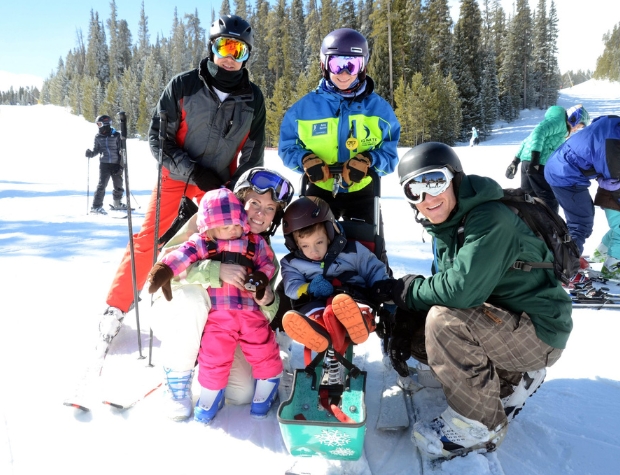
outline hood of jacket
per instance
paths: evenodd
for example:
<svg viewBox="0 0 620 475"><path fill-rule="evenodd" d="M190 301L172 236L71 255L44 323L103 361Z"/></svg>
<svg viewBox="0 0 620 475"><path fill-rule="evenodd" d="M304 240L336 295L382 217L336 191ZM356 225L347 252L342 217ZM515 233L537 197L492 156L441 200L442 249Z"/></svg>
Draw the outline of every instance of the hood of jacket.
<svg viewBox="0 0 620 475"><path fill-rule="evenodd" d="M246 234L250 232L250 228L246 212L242 204L234 193L226 188L221 188L207 192L200 202L197 220L197 226L200 233L204 233L207 230L223 226L236 225L240 225Z"/></svg>

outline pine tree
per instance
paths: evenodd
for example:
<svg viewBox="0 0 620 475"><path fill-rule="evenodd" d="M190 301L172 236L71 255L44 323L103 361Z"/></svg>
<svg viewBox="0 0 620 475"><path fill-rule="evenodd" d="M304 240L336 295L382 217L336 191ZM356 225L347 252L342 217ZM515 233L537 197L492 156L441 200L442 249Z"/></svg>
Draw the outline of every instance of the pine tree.
<svg viewBox="0 0 620 475"><path fill-rule="evenodd" d="M481 98L482 68L480 34L482 27L482 17L476 0L461 0L460 15L454 29L454 49L453 77L459 89L463 116L462 128L460 136L464 140L473 126L481 129L482 123Z"/></svg>
<svg viewBox="0 0 620 475"><path fill-rule="evenodd" d="M187 23L186 29L187 35L187 44L189 59L189 63L188 68L197 68L202 60L206 55L205 30L201 27L197 9L196 9L194 14L185 14L185 19Z"/></svg>
<svg viewBox="0 0 620 475"><path fill-rule="evenodd" d="M146 60L143 80L140 85L139 114L136 126L137 132L143 138L147 138L151 119L164 86L162 79L162 70L160 65L156 61L155 55L151 54Z"/></svg>
<svg viewBox="0 0 620 475"><path fill-rule="evenodd" d="M321 35L319 17L316 0L308 0L307 7L307 14L305 20L306 33L305 46L306 55L307 55L306 71L310 71L314 64L320 65L320 48L325 35Z"/></svg>
<svg viewBox="0 0 620 475"><path fill-rule="evenodd" d="M452 67L452 59L451 55L452 45L452 38L451 33L452 23L447 0L429 0L426 9L426 25L425 32L428 39L428 47L426 57L426 64L424 73L427 78L433 70L438 70L445 76L451 73Z"/></svg>
<svg viewBox="0 0 620 475"><path fill-rule="evenodd" d="M431 121L431 140L443 142L449 145L453 145L460 135L462 120L462 107L460 103L458 87L450 75L446 78L438 71L434 71L429 78L429 84L436 93L436 100L432 105L433 109L437 111L437 118Z"/></svg>
<svg viewBox="0 0 620 475"><path fill-rule="evenodd" d="M533 30L531 75L532 87L534 96L532 99L534 105L540 109L547 109L550 104L547 104L547 82L549 78L548 69L548 23L546 11L546 0L538 0Z"/></svg>
<svg viewBox="0 0 620 475"><path fill-rule="evenodd" d="M222 0L221 6L220 9L220 15L222 16L226 15L230 15L231 13L230 3L229 0Z"/></svg>
<svg viewBox="0 0 620 475"><path fill-rule="evenodd" d="M106 114L113 118L122 110L121 103L121 88L119 80L117 77L113 77L109 83L102 102L99 108L100 114Z"/></svg>
<svg viewBox="0 0 620 475"><path fill-rule="evenodd" d="M188 44L185 26L183 22L178 19L177 10L175 6L172 30L172 36L170 44L171 48L170 52L172 64L172 74L175 75L187 70L190 69L190 53L188 48Z"/></svg>
<svg viewBox="0 0 620 475"><path fill-rule="evenodd" d="M121 49L119 43L119 32L115 0L110 0L110 10L111 8L110 16L106 23L108 28L110 41L108 61L109 59L109 69L111 77L117 77L121 75L124 68L122 58Z"/></svg>
<svg viewBox="0 0 620 475"><path fill-rule="evenodd" d="M306 34L306 28L304 23L303 0L292 0L290 11L290 18L289 27L290 33L291 49L290 53L291 61L297 71L304 71L308 62L308 55L305 48Z"/></svg>
<svg viewBox="0 0 620 475"><path fill-rule="evenodd" d="M557 43L558 35L558 18L554 0L551 1L548 18L548 43L547 56L548 72L546 96L546 104L551 105L556 104L561 84L561 75L559 69L557 57L558 49Z"/></svg>
<svg viewBox="0 0 620 475"><path fill-rule="evenodd" d="M233 0L233 4L235 5L234 12L234 14L244 19L245 19L249 18L249 14L250 12L245 0Z"/></svg>
<svg viewBox="0 0 620 475"><path fill-rule="evenodd" d="M373 50L369 61L368 72L374 81L375 85L375 92L391 103L392 92L390 86L390 69L389 58L388 27L387 1L392 0L375 0L373 13L369 16L372 26Z"/></svg>
<svg viewBox="0 0 620 475"><path fill-rule="evenodd" d="M131 66L136 73L137 76L141 81L146 59L150 53L150 39L148 25L148 18L145 12L144 5L144 0L143 0L141 4L140 18L139 22L137 44L136 43L135 53L132 58Z"/></svg>
<svg viewBox="0 0 620 475"><path fill-rule="evenodd" d="M353 29L358 30L358 24L357 17L354 0L341 0L340 3L336 3L336 7L339 11L340 20L338 24L340 28L349 28Z"/></svg>
<svg viewBox="0 0 620 475"><path fill-rule="evenodd" d="M82 112L85 119L90 122L94 122L99 113L100 104L101 88L99 81L96 77L90 76L83 76L81 87L83 100L82 103Z"/></svg>
<svg viewBox="0 0 620 475"><path fill-rule="evenodd" d="M140 96L140 87L136 77L131 68L126 70L121 79L121 108L126 113L127 119L127 129L128 137L132 137L137 133L136 125L140 112L139 108Z"/></svg>
<svg viewBox="0 0 620 475"><path fill-rule="evenodd" d="M109 72L108 49L106 42L105 32L99 20L98 13L91 11L91 16L88 39L88 43L85 60L85 74L98 79L101 84L107 84L109 80Z"/></svg>
<svg viewBox="0 0 620 475"><path fill-rule="evenodd" d="M50 81L49 86L49 94L50 102L55 105L65 106L68 102L67 93L68 95L68 82L66 77L64 61L60 57L59 60L57 71Z"/></svg>
<svg viewBox="0 0 620 475"><path fill-rule="evenodd" d="M265 130L266 134L266 146L272 147L276 147L279 141L280 125L287 109L288 95L287 87L289 86L285 83L285 78L281 78L276 81L272 97L267 99L266 122Z"/></svg>

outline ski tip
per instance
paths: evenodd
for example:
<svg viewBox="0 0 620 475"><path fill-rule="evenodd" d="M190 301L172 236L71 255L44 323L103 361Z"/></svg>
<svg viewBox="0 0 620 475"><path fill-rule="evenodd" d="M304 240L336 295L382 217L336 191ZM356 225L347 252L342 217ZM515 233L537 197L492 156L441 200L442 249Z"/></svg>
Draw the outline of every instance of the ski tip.
<svg viewBox="0 0 620 475"><path fill-rule="evenodd" d="M63 405L70 407L72 407L80 410L84 412L88 412L91 410L90 409L84 406L79 404L66 401L62 403L64 404Z"/></svg>
<svg viewBox="0 0 620 475"><path fill-rule="evenodd" d="M108 405L114 408L121 410L125 409L125 406L121 404L119 404L104 400L103 403L103 404Z"/></svg>

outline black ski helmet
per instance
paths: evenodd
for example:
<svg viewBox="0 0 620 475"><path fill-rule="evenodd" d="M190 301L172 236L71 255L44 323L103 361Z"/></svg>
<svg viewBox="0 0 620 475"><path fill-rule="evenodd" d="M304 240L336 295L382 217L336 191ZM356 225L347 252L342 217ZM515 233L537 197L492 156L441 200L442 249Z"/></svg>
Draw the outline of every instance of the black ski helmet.
<svg viewBox="0 0 620 475"><path fill-rule="evenodd" d="M365 79L369 58L369 54L368 43L365 37L357 31L349 28L343 28L332 31L324 38L321 45L320 56L321 69L325 79L329 79L329 72L327 66L327 56L331 55L348 56L360 56L364 57L364 68L358 75L360 82Z"/></svg>
<svg viewBox="0 0 620 475"><path fill-rule="evenodd" d="M398 167L398 173L401 187L410 178L423 172L445 167L449 168L455 177L463 171L460 159L451 147L443 143L437 142L427 142L414 147L405 153L399 162Z"/></svg>
<svg viewBox="0 0 620 475"><path fill-rule="evenodd" d="M250 25L247 21L236 15L222 15L220 18L213 22L210 28L209 35L210 43L217 38L221 37L232 38L240 40L247 44L251 53L254 39L252 27Z"/></svg>
<svg viewBox="0 0 620 475"><path fill-rule="evenodd" d="M110 126L112 123L112 119L107 115L101 115L96 118L95 124L96 123L101 129L101 127Z"/></svg>
<svg viewBox="0 0 620 475"><path fill-rule="evenodd" d="M293 236L293 232L318 223L326 223L325 228L329 240L333 241L335 234L335 217L328 204L320 198L316 197L300 197L288 206L284 214L282 225L286 248L291 252L298 249Z"/></svg>

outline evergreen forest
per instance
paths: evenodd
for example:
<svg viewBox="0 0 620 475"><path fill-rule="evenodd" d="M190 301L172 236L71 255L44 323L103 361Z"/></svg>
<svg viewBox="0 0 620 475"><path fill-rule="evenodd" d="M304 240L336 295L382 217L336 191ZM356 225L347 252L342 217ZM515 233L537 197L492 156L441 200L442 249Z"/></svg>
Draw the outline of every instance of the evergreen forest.
<svg viewBox="0 0 620 475"><path fill-rule="evenodd" d="M513 12L505 12L498 0L460 0L460 18L451 19L447 0L254 0L222 0L219 12L210 11L207 19L200 19L198 12L180 14L175 7L169 37L150 36L147 13L142 2L137 34L131 32L127 21L118 18L116 1L110 0L106 19L91 9L87 33L77 30L75 47L59 59L57 68L45 79L41 90L27 88L0 94L0 103L39 103L65 106L90 121L102 113L114 117L119 110L126 111L129 136L146 138L154 108L164 87L174 75L196 67L207 54L210 24L221 14L235 14L247 19L254 29L254 46L247 65L251 78L263 91L267 108L267 146L277 147L280 124L285 111L303 95L316 88L321 77L319 54L322 38L334 29L348 27L360 31L368 40L371 54L367 72L375 81L375 91L391 103L401 124L400 146L411 146L431 140L452 144L467 138L472 127L478 128L482 141L496 120L514 121L523 108L545 109L556 102L559 88L567 85L566 73L562 77L557 64L558 18L554 0L537 0L535 9L531 11L528 0L515 0ZM594 78L620 80L620 31L615 28L603 38L606 45L605 52L598 60ZM578 72L586 81L593 74Z"/></svg>

